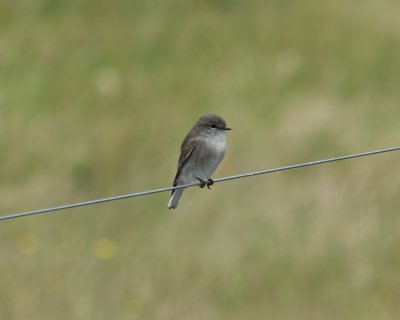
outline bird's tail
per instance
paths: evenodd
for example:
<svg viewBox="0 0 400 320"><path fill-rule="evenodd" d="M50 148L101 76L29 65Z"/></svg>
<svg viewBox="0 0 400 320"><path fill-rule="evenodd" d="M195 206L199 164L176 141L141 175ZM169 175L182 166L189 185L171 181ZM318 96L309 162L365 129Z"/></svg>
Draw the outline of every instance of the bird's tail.
<svg viewBox="0 0 400 320"><path fill-rule="evenodd" d="M178 205L180 198L184 190L185 189L176 189L174 190L173 191L171 197L168 204L168 208L171 209L175 209Z"/></svg>

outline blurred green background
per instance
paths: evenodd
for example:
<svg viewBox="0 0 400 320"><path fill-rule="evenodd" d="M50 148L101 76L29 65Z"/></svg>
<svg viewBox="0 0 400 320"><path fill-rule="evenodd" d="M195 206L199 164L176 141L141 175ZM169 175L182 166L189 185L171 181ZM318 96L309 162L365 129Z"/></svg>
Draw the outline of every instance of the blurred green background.
<svg viewBox="0 0 400 320"><path fill-rule="evenodd" d="M228 135L229 149L216 177L398 145L400 106L400 1L390 0L374 1L214 0L164 1L126 0L0 0L0 214L11 213L167 186L172 183L182 139L199 115L211 112L222 115L233 129ZM178 209L172 213L167 209L168 193L0 222L0 319L396 319L400 311L400 190L399 153L383 155L218 184L210 191L193 188L186 191Z"/></svg>

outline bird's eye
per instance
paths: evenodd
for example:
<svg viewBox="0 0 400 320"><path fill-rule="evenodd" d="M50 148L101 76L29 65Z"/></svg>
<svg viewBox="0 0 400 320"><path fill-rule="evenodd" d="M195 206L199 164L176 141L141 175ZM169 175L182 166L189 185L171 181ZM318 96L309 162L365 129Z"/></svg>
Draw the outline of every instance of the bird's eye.
<svg viewBox="0 0 400 320"><path fill-rule="evenodd" d="M216 126L217 125L213 124L209 127L214 128L216 128Z"/></svg>

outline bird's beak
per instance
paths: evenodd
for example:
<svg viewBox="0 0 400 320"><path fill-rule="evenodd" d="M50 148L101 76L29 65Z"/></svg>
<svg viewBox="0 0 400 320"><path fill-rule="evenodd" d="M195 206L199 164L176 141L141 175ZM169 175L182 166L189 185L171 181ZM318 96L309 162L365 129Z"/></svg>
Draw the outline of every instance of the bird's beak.
<svg viewBox="0 0 400 320"><path fill-rule="evenodd" d="M225 127L224 130L233 130L231 128Z"/></svg>

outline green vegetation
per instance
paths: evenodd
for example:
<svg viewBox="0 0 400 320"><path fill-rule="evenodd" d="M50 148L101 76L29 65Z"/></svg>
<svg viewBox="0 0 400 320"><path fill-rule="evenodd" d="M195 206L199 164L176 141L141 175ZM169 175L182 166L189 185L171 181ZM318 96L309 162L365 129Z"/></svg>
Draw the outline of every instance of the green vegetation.
<svg viewBox="0 0 400 320"><path fill-rule="evenodd" d="M181 140L198 116L210 112L222 115L233 129L228 136L229 150L215 177L391 146L399 145L400 89L400 2L392 0L373 1L213 0L166 1L0 0L0 210L3 214L167 186L172 182ZM395 319L400 312L400 214L400 154L395 153L214 185L213 190L188 189L174 213L167 210L167 193L0 223L0 318L40 320L75 319Z"/></svg>

